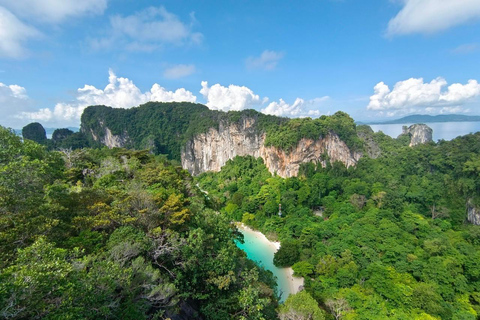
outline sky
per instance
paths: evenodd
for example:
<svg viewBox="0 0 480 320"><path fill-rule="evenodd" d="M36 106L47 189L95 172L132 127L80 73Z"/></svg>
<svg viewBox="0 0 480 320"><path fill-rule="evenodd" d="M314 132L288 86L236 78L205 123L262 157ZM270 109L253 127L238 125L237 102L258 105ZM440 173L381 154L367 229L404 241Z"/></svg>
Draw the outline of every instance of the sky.
<svg viewBox="0 0 480 320"><path fill-rule="evenodd" d="M315 117L332 114L339 110L347 112L357 121L376 121L401 117L410 114L480 114L480 0L306 0L302 1L200 0L191 1L175 0L156 1L136 0L0 0L0 125L18 129L31 122L40 122L46 127L79 126L81 113L86 106L101 104L119 108L130 108L151 101L185 101L201 103L215 110L240 110L252 108L268 114L291 117Z"/></svg>

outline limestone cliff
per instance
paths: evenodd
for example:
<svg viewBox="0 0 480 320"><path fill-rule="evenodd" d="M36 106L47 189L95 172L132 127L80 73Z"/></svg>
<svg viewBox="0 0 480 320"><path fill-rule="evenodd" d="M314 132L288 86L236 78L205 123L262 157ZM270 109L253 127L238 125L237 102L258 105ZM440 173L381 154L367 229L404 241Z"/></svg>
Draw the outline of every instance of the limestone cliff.
<svg viewBox="0 0 480 320"><path fill-rule="evenodd" d="M109 148L120 147L127 147L130 140L126 132L121 135L116 135L112 134L111 130L107 127L100 120L100 127L104 130L102 130L101 134L95 133L93 129L89 128L89 132L93 140L102 144Z"/></svg>
<svg viewBox="0 0 480 320"><path fill-rule="evenodd" d="M209 171L219 171L226 162L236 156L250 156L263 158L265 164L271 173L276 173L280 176L285 177L297 176L301 163L315 162L325 165L327 157L331 162L340 161L348 167L356 164L362 155L358 152L352 152L342 140L334 132L316 140L310 139L301 139L293 149L288 151L270 146L264 146L265 134L255 131L255 120L251 118L246 118L237 124L220 123L218 130L212 128L206 133L200 134L189 140L182 150L181 155L182 166L194 175Z"/></svg>
<svg viewBox="0 0 480 320"><path fill-rule="evenodd" d="M470 199L467 203L466 208L467 206L467 220L471 223L475 225L480 225L480 208L474 206L471 200Z"/></svg>
<svg viewBox="0 0 480 320"><path fill-rule="evenodd" d="M243 156L250 155L256 157L260 157L260 150L263 144L265 138L263 134L257 132L254 127L255 120L248 118L244 118L237 124L227 124L224 122L220 122L218 130L211 127L208 132L196 135L193 139L190 139L182 149L181 154L181 159L182 167L188 170L191 174L196 175L208 171L220 171L221 167L230 159L232 159L236 156Z"/></svg>
<svg viewBox="0 0 480 320"><path fill-rule="evenodd" d="M409 135L411 139L410 142L409 146L411 147L420 144L422 144L433 141L432 139L432 135L433 131L431 128L424 124L414 124L409 127L405 126L402 127L402 131L403 131L401 135Z"/></svg>

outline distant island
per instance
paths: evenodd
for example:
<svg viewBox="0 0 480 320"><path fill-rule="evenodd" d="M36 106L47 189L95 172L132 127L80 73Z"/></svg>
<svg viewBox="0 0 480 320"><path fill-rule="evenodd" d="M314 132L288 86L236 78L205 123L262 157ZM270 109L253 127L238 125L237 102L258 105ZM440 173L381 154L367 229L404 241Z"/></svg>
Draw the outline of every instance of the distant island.
<svg viewBox="0 0 480 320"><path fill-rule="evenodd" d="M56 129L60 129L58 128L44 128L46 132L47 136L51 136ZM78 127L68 127L66 128L74 132L79 132L80 128ZM16 134L21 136L22 132L22 129L13 129Z"/></svg>
<svg viewBox="0 0 480 320"><path fill-rule="evenodd" d="M438 115L434 116L428 115L411 115L403 117L399 119L377 122L357 122L357 124L367 124L371 125L378 124L395 124L418 123L424 123L447 122L475 122L480 121L480 116L471 116L465 115L452 114L448 115Z"/></svg>

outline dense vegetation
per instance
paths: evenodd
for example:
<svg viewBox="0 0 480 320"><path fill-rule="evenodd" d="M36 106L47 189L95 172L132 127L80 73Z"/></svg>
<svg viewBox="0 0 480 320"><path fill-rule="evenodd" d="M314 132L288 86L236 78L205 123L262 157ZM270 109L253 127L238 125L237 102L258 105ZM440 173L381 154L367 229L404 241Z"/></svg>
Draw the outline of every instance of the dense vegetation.
<svg viewBox="0 0 480 320"><path fill-rule="evenodd" d="M46 135L46 131L43 126L39 123L34 122L27 125L22 129L22 135L23 139L27 140L31 140L47 147L48 150L59 149L69 149L74 150L88 147L90 144L85 135L81 132L75 132L67 128L55 129L52 135L52 139L48 139Z"/></svg>
<svg viewBox="0 0 480 320"><path fill-rule="evenodd" d="M266 116L252 110L225 113L208 110L205 106L186 103L150 103L127 111L99 106L87 108L82 118L82 129L100 134L104 125L117 135L128 133L130 147L147 148L155 152L118 149L84 149L86 145L101 147L83 134L61 129L55 132L51 140L39 139L43 146L25 137L24 141L10 131L0 127L0 319L73 319L82 318L163 319L176 317L206 319L477 319L480 314L480 227L466 223L466 206L480 206L480 133L409 148L409 135L393 139L366 126L356 126L348 115L341 112L317 119L288 119ZM334 132L351 147L380 156L375 159L364 156L355 167L346 168L341 162L328 163L325 168L311 162L302 166L298 177L284 179L270 174L260 158L238 157L227 162L220 172L203 174L195 179L176 165L182 145L194 135L219 126L221 122L239 123L247 117L256 119L256 128L266 133L266 144L289 150L302 138L314 138ZM295 274L305 278L305 290L292 296L279 306L272 274L254 265L234 245L241 237L231 220L240 221L282 242L273 262L279 266L292 266ZM277 216L279 203L282 207L282 217ZM36 124L31 131L41 133Z"/></svg>
<svg viewBox="0 0 480 320"><path fill-rule="evenodd" d="M275 256L275 264L282 266L292 266L297 275L305 277L305 290L333 319L476 319L480 314L480 227L466 223L466 203L480 205L480 133L437 143L408 148L408 137L392 139L381 133L373 134L363 127L363 132L382 149L382 154L378 159L362 158L356 167L346 168L339 162L328 164L325 169L312 163L304 165L298 177L285 179L270 175L261 159L238 157L228 162L219 173L205 173L197 178L201 188L208 191L210 201L226 216L260 230L270 238L281 241L282 246ZM278 217L278 204L282 204L282 217ZM315 305L305 308L312 312Z"/></svg>
<svg viewBox="0 0 480 320"><path fill-rule="evenodd" d="M302 118L292 119L278 126L272 126L268 128L265 143L268 146L274 146L285 150L289 150L295 146L303 138L316 140L320 137L324 137L331 132L338 134L341 140L343 140L351 149L358 150L362 148L362 141L358 138L354 121L349 115L343 112L338 112L331 116L322 116L318 119Z"/></svg>
<svg viewBox="0 0 480 320"><path fill-rule="evenodd" d="M161 156L154 156L145 151L129 151L122 149L88 149L52 151L30 140L23 141L11 131L0 127L0 319L164 319L178 315L192 319L276 319L277 298L272 274L261 269L245 258L245 254L236 247L234 240L240 240L241 236L226 216L217 214L209 205L187 172Z"/></svg>
<svg viewBox="0 0 480 320"><path fill-rule="evenodd" d="M354 149L360 149L362 145L356 134L356 127L352 118L342 112L338 112L332 116L323 116L318 119L305 118L301 119L289 119L266 115L253 110L223 112L211 110L202 104L184 103L168 103L150 102L141 106L130 109L119 109L102 106L92 106L87 108L82 115L82 130L89 137L91 146L99 145L94 141L91 131L100 139L105 136L105 128L109 129L113 135L124 137L126 147L141 149L150 149L156 154L165 154L171 159L180 160L181 149L189 139L198 134L207 132L211 128L218 129L221 122L229 124L234 123L240 124L246 117L255 119L254 128L260 133L265 131L266 135L265 145L274 146L288 151L293 147L303 138L317 139L331 132L337 133L348 146Z"/></svg>
<svg viewBox="0 0 480 320"><path fill-rule="evenodd" d="M118 109L102 106L92 106L87 108L82 115L82 129L90 139L91 146L99 145L92 138L89 132L94 132L97 137L102 138L105 134L105 126L115 135L126 137L126 146L138 149L150 149L156 154L165 154L171 159L180 160L181 149L187 140L200 133L205 133L211 128L219 128L220 122L233 123L238 123L246 117L252 117L256 119L258 128L274 125L286 119L265 115L253 110L246 110L242 112L232 111L227 113L208 109L206 106L199 104L174 102L170 103L149 102L141 106L130 109Z"/></svg>

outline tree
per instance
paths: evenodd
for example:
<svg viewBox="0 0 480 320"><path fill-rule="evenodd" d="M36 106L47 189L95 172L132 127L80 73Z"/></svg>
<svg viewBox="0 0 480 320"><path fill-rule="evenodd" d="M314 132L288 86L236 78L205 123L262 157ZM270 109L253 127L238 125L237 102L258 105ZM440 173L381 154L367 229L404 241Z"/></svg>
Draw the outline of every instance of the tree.
<svg viewBox="0 0 480 320"><path fill-rule="evenodd" d="M325 303L326 306L335 318L336 320L340 320L350 309L349 305L347 300L343 298L339 298L337 299L328 299Z"/></svg>
<svg viewBox="0 0 480 320"><path fill-rule="evenodd" d="M311 297L309 293L303 290L293 295L290 295L285 302L279 309L278 317L282 320L302 320L306 319L313 320L324 320L325 318L324 313L319 307L316 301Z"/></svg>
<svg viewBox="0 0 480 320"><path fill-rule="evenodd" d="M295 263L292 267L292 268L294 272L294 276L305 277L312 274L314 269L314 266L308 262L306 261L302 261Z"/></svg>
<svg viewBox="0 0 480 320"><path fill-rule="evenodd" d="M293 240L288 240L281 243L280 249L274 254L274 259L273 261L276 267L290 267L299 260L300 256L299 246L297 242Z"/></svg>

